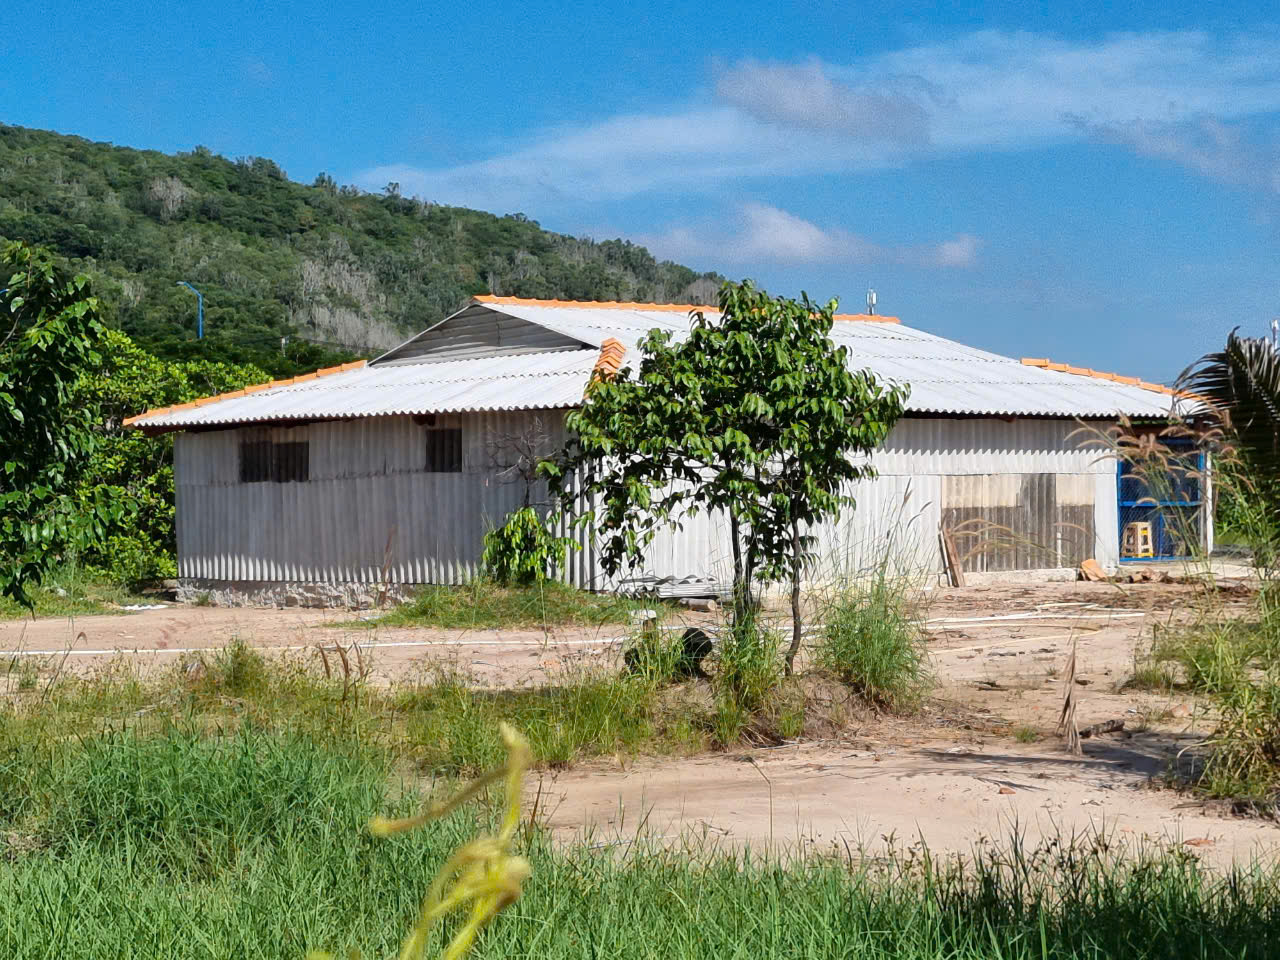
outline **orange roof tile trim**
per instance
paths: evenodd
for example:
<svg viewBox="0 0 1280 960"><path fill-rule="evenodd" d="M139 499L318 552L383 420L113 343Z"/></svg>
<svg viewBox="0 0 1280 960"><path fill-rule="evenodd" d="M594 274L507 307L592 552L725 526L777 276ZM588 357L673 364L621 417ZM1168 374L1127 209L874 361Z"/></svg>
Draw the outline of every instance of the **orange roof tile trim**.
<svg viewBox="0 0 1280 960"><path fill-rule="evenodd" d="M900 323L899 317L893 316L870 314L834 314L834 320L845 322L870 322L894 324Z"/></svg>
<svg viewBox="0 0 1280 960"><path fill-rule="evenodd" d="M550 299L538 299L491 295L479 295L472 298L476 302L484 304L575 308L673 312L686 313L696 311L719 313L719 307L714 305L679 304L607 301L581 301ZM898 317L866 314L835 314L834 319L840 321L898 323Z"/></svg>
<svg viewBox="0 0 1280 960"><path fill-rule="evenodd" d="M667 304L611 301L581 301L550 299L539 299L489 295L473 296L474 301L484 304L576 308L634 310L676 312L704 311L719 312L716 306L688 304Z"/></svg>
<svg viewBox="0 0 1280 960"><path fill-rule="evenodd" d="M336 366L319 369L311 373L290 378L252 385L233 391L202 398L192 401L149 410L135 416L127 418L122 422L125 427L139 425L142 420L182 410L196 408L220 401L241 397L272 388L304 382L326 376L362 368L368 363L365 359Z"/></svg>
<svg viewBox="0 0 1280 960"><path fill-rule="evenodd" d="M602 342L599 356L593 368L592 374L585 393L590 391L591 387L599 380L612 378L620 370L626 350L625 346L615 338L609 338Z"/></svg>
<svg viewBox="0 0 1280 960"><path fill-rule="evenodd" d="M1054 371L1106 380L1172 396L1191 396L1191 394L1184 393L1163 385L1147 382L1138 378L1053 362L1046 358L1021 358L1021 364Z"/></svg>

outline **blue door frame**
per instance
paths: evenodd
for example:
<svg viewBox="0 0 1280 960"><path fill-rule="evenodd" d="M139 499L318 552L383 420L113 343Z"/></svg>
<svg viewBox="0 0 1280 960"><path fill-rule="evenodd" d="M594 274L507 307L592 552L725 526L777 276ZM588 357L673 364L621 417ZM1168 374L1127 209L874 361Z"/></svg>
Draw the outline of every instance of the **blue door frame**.
<svg viewBox="0 0 1280 960"><path fill-rule="evenodd" d="M1124 459L1117 460L1118 544L1123 547L1123 532L1127 523L1145 521L1151 523L1154 556L1150 558L1120 558L1121 563L1134 563L1171 560L1188 555L1178 549L1185 530L1202 537L1203 478L1205 466L1205 453L1195 452L1195 470L1198 476L1170 475L1168 499L1155 500L1148 492L1142 480L1132 472L1132 465ZM1173 442L1167 445L1174 451L1192 452L1192 445Z"/></svg>

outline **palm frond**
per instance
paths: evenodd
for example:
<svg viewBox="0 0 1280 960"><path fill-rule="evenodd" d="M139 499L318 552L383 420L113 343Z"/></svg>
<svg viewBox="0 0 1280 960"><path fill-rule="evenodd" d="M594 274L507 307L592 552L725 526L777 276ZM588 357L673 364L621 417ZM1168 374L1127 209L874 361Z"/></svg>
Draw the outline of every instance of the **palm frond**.
<svg viewBox="0 0 1280 960"><path fill-rule="evenodd" d="M1272 470L1280 469L1280 353L1272 341L1264 338L1241 338L1234 329L1228 336L1225 348L1220 352L1208 354L1184 370L1178 379L1177 388L1200 396L1219 412L1242 448L1242 452L1260 467Z"/></svg>

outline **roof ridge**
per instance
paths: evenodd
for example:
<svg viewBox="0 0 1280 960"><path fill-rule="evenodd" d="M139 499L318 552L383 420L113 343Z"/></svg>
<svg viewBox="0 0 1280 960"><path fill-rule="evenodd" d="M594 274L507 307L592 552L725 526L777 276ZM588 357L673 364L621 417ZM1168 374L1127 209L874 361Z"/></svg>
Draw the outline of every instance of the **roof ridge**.
<svg viewBox="0 0 1280 960"><path fill-rule="evenodd" d="M131 427L143 420L153 417L202 406L219 401L237 398L276 387L290 385L365 367L368 361L363 359L331 367L322 368L307 374L285 379L250 385L237 390L209 396L161 408L154 408L125 419L121 425Z"/></svg>
<svg viewBox="0 0 1280 960"><path fill-rule="evenodd" d="M1178 391L1166 386L1145 381L1137 377L1126 376L1111 372L1099 371L1051 361L1047 358L1024 358L1020 359L1023 365L1059 372L1105 380L1175 397L1194 397L1194 395L1184 391Z"/></svg>
<svg viewBox="0 0 1280 960"><path fill-rule="evenodd" d="M670 312L683 312L700 311L718 313L722 312L717 305L682 304L624 301L601 301L546 299L491 295L475 295L472 300L481 304L535 306L569 308L655 311ZM861 322L900 323L899 317L893 316L866 314L834 314L833 319L844 322Z"/></svg>
<svg viewBox="0 0 1280 960"><path fill-rule="evenodd" d="M873 314L834 314L832 319L842 322L870 322L892 324L900 324L900 319L896 316Z"/></svg>
<svg viewBox="0 0 1280 960"><path fill-rule="evenodd" d="M659 303L620 301L589 301L527 298L492 295L477 295L471 299L478 303L502 305L544 306L551 307L596 309L639 310L674 312L707 311L719 313L719 306L710 305Z"/></svg>

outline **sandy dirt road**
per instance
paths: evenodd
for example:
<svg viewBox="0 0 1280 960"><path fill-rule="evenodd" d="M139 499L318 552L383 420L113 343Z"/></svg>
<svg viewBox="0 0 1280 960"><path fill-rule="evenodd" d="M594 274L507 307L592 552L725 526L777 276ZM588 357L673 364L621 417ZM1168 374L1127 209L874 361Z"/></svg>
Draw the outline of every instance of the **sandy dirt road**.
<svg viewBox="0 0 1280 960"><path fill-rule="evenodd" d="M1131 847L1176 846L1216 866L1274 860L1280 850L1280 830L1273 822L1221 816L1173 791L1154 789L1148 778L1161 772L1176 741L1153 735L1124 742L1087 745L1085 757L1069 757L1052 748L1027 747L1006 741L958 745L948 739L923 744L801 745L682 760L644 760L625 766L595 764L544 777L537 787L549 824L559 838L603 845L626 844L638 835L670 843L693 841L792 852L821 852L875 856L922 841L931 851L967 854L987 844L1007 845L1017 832L1030 850L1051 839L1106 837Z"/></svg>

